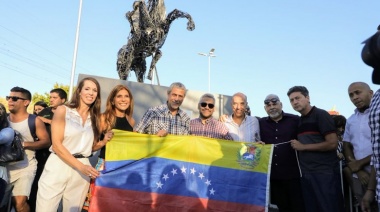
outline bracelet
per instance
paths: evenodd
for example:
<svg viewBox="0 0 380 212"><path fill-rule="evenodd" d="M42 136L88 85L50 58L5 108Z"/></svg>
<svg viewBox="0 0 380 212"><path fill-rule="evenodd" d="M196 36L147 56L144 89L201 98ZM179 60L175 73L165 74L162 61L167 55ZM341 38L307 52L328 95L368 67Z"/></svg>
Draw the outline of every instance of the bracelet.
<svg viewBox="0 0 380 212"><path fill-rule="evenodd" d="M375 192L375 189L369 188L367 188L367 190Z"/></svg>

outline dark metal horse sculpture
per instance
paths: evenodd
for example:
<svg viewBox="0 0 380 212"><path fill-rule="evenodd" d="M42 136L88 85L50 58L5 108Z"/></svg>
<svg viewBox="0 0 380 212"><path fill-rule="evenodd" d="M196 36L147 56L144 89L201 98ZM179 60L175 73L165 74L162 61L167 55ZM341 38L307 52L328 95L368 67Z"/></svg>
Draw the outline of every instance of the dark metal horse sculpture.
<svg viewBox="0 0 380 212"><path fill-rule="evenodd" d="M122 47L118 52L117 69L120 79L126 80L131 70L135 71L136 77L138 82L144 82L144 77L146 70L146 58L152 55L152 59L147 79L152 80L153 71L157 62L163 54L160 50L166 39L171 23L178 18L188 18L187 29L190 31L194 30L195 26L191 16L187 13L175 9L166 16L166 11L164 3L164 0L148 0L148 5L146 5L145 0L136 0L133 5L133 11L126 12L126 17L130 23L131 29L127 44Z"/></svg>

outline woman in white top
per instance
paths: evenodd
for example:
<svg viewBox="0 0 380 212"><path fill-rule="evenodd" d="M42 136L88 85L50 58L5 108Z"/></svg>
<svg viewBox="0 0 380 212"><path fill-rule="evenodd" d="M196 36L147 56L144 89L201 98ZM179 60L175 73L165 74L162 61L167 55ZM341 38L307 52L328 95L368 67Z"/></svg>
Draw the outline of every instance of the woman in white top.
<svg viewBox="0 0 380 212"><path fill-rule="evenodd" d="M100 106L101 102L100 95L100 86L96 79L89 77L80 81L71 100L67 105L59 106L55 112L51 125L52 137L52 146L50 150L54 154L50 154L45 166L38 185L37 204L36 211L43 212L56 212L60 201L62 200L63 210L72 212L81 210L89 185L90 178L95 178L99 175L98 171L91 166L88 157L90 157L92 152L92 146L99 140L98 117L100 113ZM105 139L111 139L107 135Z"/></svg>

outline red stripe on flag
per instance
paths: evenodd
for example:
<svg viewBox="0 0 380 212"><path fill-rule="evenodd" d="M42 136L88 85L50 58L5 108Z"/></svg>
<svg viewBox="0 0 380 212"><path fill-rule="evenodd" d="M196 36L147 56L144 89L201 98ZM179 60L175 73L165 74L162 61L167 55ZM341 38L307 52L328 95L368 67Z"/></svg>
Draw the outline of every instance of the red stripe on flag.
<svg viewBox="0 0 380 212"><path fill-rule="evenodd" d="M251 211L258 212L265 211L265 207L251 205L227 202L210 200L202 198L198 198L181 196L162 194L136 191L95 186L94 196L92 197L89 212L103 212L108 211L112 212L125 211L166 211L171 212L176 211L208 211L206 210L215 211Z"/></svg>

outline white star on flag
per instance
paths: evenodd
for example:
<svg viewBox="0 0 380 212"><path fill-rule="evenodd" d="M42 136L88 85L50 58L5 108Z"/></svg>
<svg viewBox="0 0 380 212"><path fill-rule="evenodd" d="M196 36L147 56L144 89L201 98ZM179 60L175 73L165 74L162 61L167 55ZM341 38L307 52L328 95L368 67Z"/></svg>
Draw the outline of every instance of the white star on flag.
<svg viewBox="0 0 380 212"><path fill-rule="evenodd" d="M172 168L174 169L170 172L173 174L173 177L176 173L177 175L177 169Z"/></svg>
<svg viewBox="0 0 380 212"><path fill-rule="evenodd" d="M211 186L211 180L206 180L205 184L209 186L210 184Z"/></svg>
<svg viewBox="0 0 380 212"><path fill-rule="evenodd" d="M186 169L183 165L181 169L182 173L186 173L187 167Z"/></svg>
<svg viewBox="0 0 380 212"><path fill-rule="evenodd" d="M196 171L193 167L191 170L191 174L195 174Z"/></svg>
<svg viewBox="0 0 380 212"><path fill-rule="evenodd" d="M169 174L164 174L164 176L162 177L165 181L169 178L168 175Z"/></svg>
<svg viewBox="0 0 380 212"><path fill-rule="evenodd" d="M213 189L209 190L211 195L214 195L216 191L212 188Z"/></svg>
<svg viewBox="0 0 380 212"><path fill-rule="evenodd" d="M198 177L202 179L205 177L203 173L199 173L199 176Z"/></svg>
<svg viewBox="0 0 380 212"><path fill-rule="evenodd" d="M157 187L157 188L161 188L162 190L163 183L162 185L161 181L160 181L156 183Z"/></svg>

